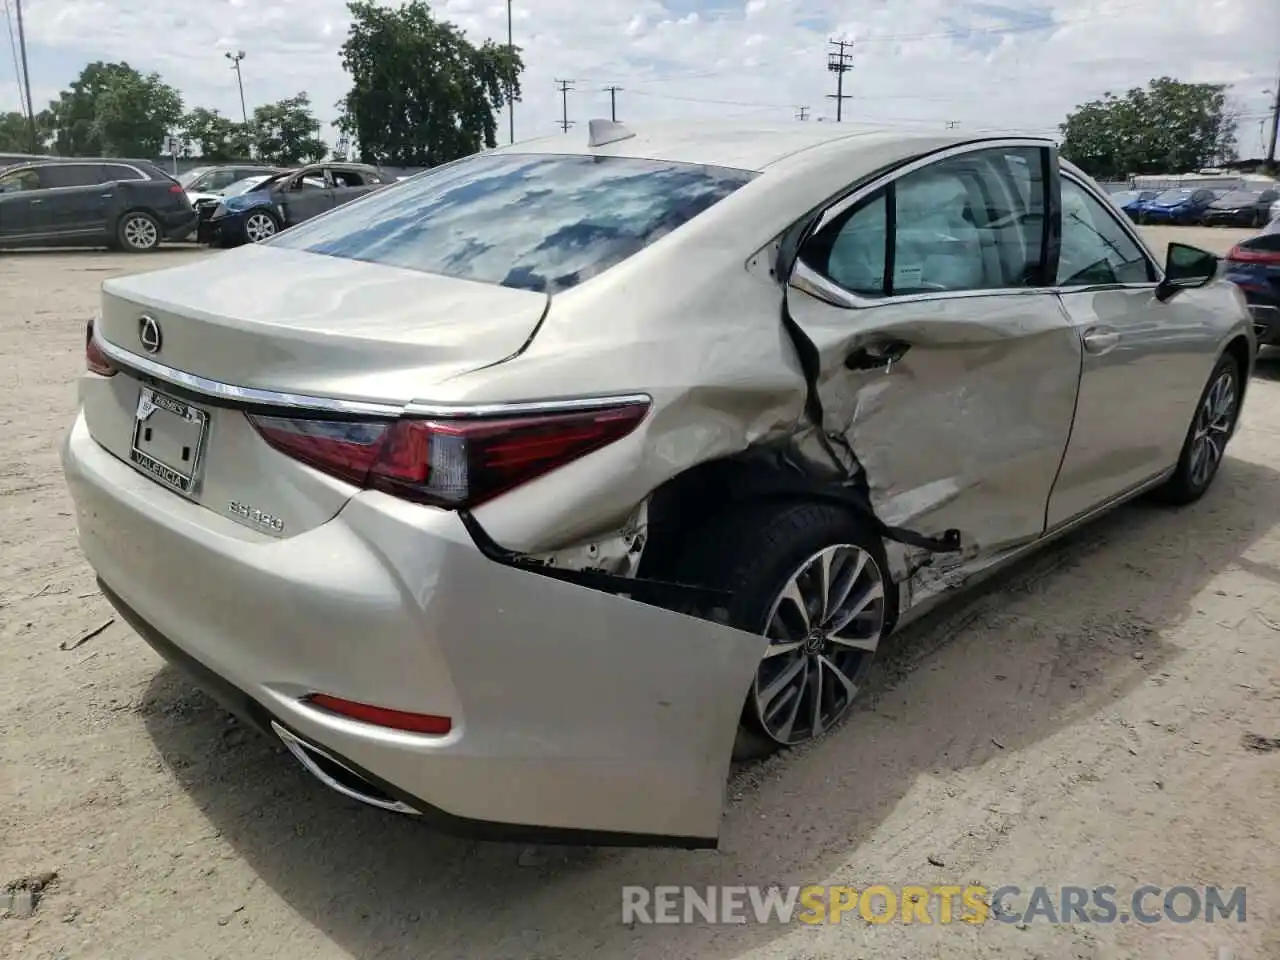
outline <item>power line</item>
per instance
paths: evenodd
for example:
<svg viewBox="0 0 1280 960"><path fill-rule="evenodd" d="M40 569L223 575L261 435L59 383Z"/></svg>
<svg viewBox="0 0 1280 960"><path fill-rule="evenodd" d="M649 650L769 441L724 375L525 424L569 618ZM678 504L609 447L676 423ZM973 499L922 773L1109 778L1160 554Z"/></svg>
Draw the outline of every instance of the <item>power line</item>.
<svg viewBox="0 0 1280 960"><path fill-rule="evenodd" d="M15 71L14 79L21 112L25 118L28 111L23 93L20 63L11 8L8 0L3 0L8 29L9 42Z"/></svg>
<svg viewBox="0 0 1280 960"><path fill-rule="evenodd" d="M836 121L841 122L843 101L851 97L843 93L843 77L845 73L852 69L852 54L845 53L846 47L852 47L852 41L838 40L828 40L829 46L836 47L836 51L828 51L827 70L836 74L837 80L837 86L835 95L825 95L829 99L834 99L836 103Z"/></svg>
<svg viewBox="0 0 1280 960"><path fill-rule="evenodd" d="M616 98L616 94L624 89L616 85L610 85L603 88L604 91L609 92L610 96L611 110L611 121L617 122Z"/></svg>
<svg viewBox="0 0 1280 960"><path fill-rule="evenodd" d="M562 119L558 124L562 127L562 132L566 132L575 122L568 120L567 96L568 92L573 89L574 80L554 80L562 97Z"/></svg>

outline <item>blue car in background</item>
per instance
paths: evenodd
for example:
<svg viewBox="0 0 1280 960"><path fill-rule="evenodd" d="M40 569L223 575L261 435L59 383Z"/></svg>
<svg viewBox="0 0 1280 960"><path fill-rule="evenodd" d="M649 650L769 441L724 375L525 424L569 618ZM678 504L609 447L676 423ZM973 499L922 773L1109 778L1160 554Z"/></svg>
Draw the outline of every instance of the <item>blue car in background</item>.
<svg viewBox="0 0 1280 960"><path fill-rule="evenodd" d="M1198 224L1209 206L1220 196L1220 192L1205 188L1188 188L1167 189L1150 200L1141 202L1137 212L1136 222L1147 224L1193 225Z"/></svg>
<svg viewBox="0 0 1280 960"><path fill-rule="evenodd" d="M1157 196L1160 191L1152 190L1122 190L1111 194L1110 198L1114 204L1122 210L1131 220L1135 220L1143 203L1149 201Z"/></svg>
<svg viewBox="0 0 1280 960"><path fill-rule="evenodd" d="M1280 219L1276 219L1263 229L1261 233L1234 246L1225 257L1225 278L1238 286L1244 294L1252 317L1259 346L1280 345Z"/></svg>

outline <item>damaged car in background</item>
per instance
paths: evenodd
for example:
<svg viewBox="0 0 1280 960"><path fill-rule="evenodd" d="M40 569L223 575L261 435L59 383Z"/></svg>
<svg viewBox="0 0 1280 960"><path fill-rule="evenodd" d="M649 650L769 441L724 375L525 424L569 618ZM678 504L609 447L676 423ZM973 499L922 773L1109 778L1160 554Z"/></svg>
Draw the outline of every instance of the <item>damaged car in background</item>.
<svg viewBox="0 0 1280 960"><path fill-rule="evenodd" d="M1046 142L797 124L772 128L672 123L632 128L595 120L581 143L559 135L475 155L379 190L263 241L199 263L105 281L100 313L88 324L80 409L61 452L83 547L105 595L146 641L283 745L314 777L343 795L481 838L714 847L731 756L758 756L820 737L845 718L883 639L959 587L1138 494L1189 504L1211 486L1237 422L1257 347L1244 301L1211 254L1174 243L1163 265L1101 190Z"/></svg>

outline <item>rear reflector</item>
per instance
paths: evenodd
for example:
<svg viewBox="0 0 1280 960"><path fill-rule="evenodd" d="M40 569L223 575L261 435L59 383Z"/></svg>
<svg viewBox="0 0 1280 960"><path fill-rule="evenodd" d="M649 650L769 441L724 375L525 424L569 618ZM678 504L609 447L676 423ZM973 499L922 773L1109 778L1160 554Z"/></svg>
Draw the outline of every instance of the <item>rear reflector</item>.
<svg viewBox="0 0 1280 960"><path fill-rule="evenodd" d="M89 371L102 376L113 376L118 370L100 349L97 344L94 337L94 321L92 317L87 323L85 353L86 367Z"/></svg>
<svg viewBox="0 0 1280 960"><path fill-rule="evenodd" d="M314 693L305 698L305 702L338 715L386 728L416 733L438 735L448 734L452 728L451 717L413 713L374 706L319 693Z"/></svg>
<svg viewBox="0 0 1280 960"><path fill-rule="evenodd" d="M1236 245L1228 252L1226 259L1231 262L1280 266L1280 250L1266 250L1251 248L1241 245Z"/></svg>
<svg viewBox="0 0 1280 960"><path fill-rule="evenodd" d="M486 419L403 419L396 421L323 421L248 415L252 424L270 446L296 460L365 489L377 490L411 501L454 509L474 507L629 435L648 413L648 400L621 403L592 410Z"/></svg>

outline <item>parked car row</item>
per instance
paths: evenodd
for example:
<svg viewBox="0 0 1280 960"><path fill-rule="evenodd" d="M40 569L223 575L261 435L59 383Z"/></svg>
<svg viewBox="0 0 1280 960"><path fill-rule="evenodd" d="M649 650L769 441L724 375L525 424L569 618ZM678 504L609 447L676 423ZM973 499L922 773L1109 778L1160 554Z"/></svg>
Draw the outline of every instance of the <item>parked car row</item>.
<svg viewBox="0 0 1280 960"><path fill-rule="evenodd" d="M1259 234L1236 245L1226 254L1224 278L1232 282L1244 293L1252 318L1259 346L1280 346L1280 217L1276 217Z"/></svg>
<svg viewBox="0 0 1280 960"><path fill-rule="evenodd" d="M1164 190L1132 190L1115 193L1111 199L1135 222L1145 224L1259 227L1280 216L1280 189L1270 188L1259 190L1240 189L1227 191L1204 188L1181 187Z"/></svg>

